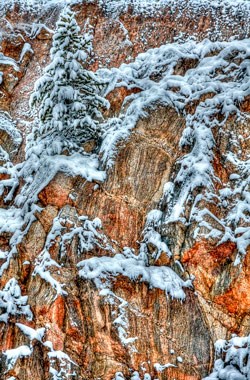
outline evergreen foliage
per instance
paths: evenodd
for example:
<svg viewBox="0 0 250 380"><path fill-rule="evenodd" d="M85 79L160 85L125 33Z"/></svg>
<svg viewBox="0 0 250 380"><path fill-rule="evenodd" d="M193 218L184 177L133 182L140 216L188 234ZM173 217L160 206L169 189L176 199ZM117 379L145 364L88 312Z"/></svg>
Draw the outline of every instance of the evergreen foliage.
<svg viewBox="0 0 250 380"><path fill-rule="evenodd" d="M60 16L52 42L51 55L51 63L45 68L44 75L35 83L35 90L31 97L30 105L37 111L37 117L32 132L27 138L25 161L12 167L10 173L11 178L4 182L0 182L0 194L8 187L9 193L4 199L11 202L14 196L14 204L8 210L0 209L0 233L7 232L13 234L10 240L10 251L1 253L6 260L0 268L0 275L8 267L10 260L17 251L17 246L28 232L31 225L36 218L34 214L42 209L36 205L38 195L48 184L59 171L71 176L80 175L88 181L104 181L105 173L99 170L99 160L94 151L90 153L85 152L83 144L93 139L97 141L101 136L100 123L102 119L101 108L108 106L108 102L100 95L105 83L94 73L86 69L89 59L92 37L90 32L85 32L83 38L80 34L80 29L76 22L74 13L66 6ZM15 192L21 183L22 186L17 196ZM98 143L92 145L98 149Z"/></svg>
<svg viewBox="0 0 250 380"><path fill-rule="evenodd" d="M31 97L30 105L34 107L38 107L38 125L33 129L33 133L27 153L28 155L35 150L36 154L40 155L45 150L48 155L60 154L65 148L69 151L74 150L79 150L80 144L92 139L98 139L100 135L100 130L99 126L102 116L100 109L107 106L108 102L100 95L103 85L102 81L92 72L85 68L88 57L91 50L91 44L92 38L90 33L85 33L83 37L80 34L80 29L76 22L74 13L67 6L63 11L58 22L51 50L51 62L46 68L44 74L35 84L35 90Z"/></svg>

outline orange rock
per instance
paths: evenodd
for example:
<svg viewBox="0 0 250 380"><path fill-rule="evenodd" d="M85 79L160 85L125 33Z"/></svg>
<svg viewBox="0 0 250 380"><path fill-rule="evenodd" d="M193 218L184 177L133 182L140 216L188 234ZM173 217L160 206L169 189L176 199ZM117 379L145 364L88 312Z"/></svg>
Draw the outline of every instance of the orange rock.
<svg viewBox="0 0 250 380"><path fill-rule="evenodd" d="M186 290L186 299L183 303L169 298L161 289L151 289L139 279L131 281L124 275L110 281L110 289L113 293L113 300L101 296L93 283L79 278L76 263L87 257L115 254L99 247L81 256L74 248L78 241L67 248L65 264L59 271L54 267L47 268L55 279L64 284L69 295L56 297L54 289L38 276L32 276L37 257L43 249L54 218L64 205L70 205L81 215L86 215L91 219L98 217L102 220L104 232L115 247L115 252L120 252L124 246L136 248L141 240L147 212L159 205L164 185L175 174L177 161L184 153L178 146L185 123L185 119L169 107L160 107L145 118L140 120L128 140L120 143L114 166L108 171L107 180L97 187L79 177L73 178L60 173L39 193L39 204L45 208L37 217L25 239L18 247L18 255L10 262L10 267L1 278L1 289L13 275L17 278L34 314L34 319L29 325L35 328L46 327L45 340L52 341L54 349L65 351L78 366L74 368L78 379L112 380L116 371L123 371L128 378L132 368L143 374L142 367L159 379L198 380L207 375L214 361L213 340L224 337L232 332L249 333L250 319L250 259L246 256L241 267L233 267L236 250L235 243L227 242L218 246L209 240L193 242L188 230L183 230L174 259L178 258L186 271L182 276L195 275L194 290ZM197 38L201 40L217 29L221 8L210 14L188 12L185 8L179 17L168 8L161 14L154 18L128 13L115 17L107 17L95 2L85 2L74 7L82 31L87 18L94 29L94 53L90 67L95 70L102 66L119 67L121 63L130 62L140 53L171 41L181 33L192 36L195 29ZM34 54L27 54L17 73L10 67L0 67L5 79L0 87L0 106L2 110L8 110L18 122L18 126L26 137L33 120L29 115L28 100L35 82L48 62L52 35L43 28L35 38L29 38L26 30L35 20L36 16L32 12L22 13L17 5L0 22L2 29L1 53L18 61L25 41L31 44ZM4 368L0 370L0 378L13 375L20 380L35 379L44 380L49 377L48 349L36 342L32 357L18 361L13 371L6 375ZM1 351L30 343L14 324L18 321L29 324L22 317L12 318L8 326L0 322L0 337ZM225 156L230 139L213 132L218 143L213 162L214 171L222 183L227 182L231 167L225 161ZM110 110L105 113L106 118L119 112L126 96L138 93L140 88L128 89L122 87L109 93ZM244 137L241 146L245 159L249 153L248 125L242 125L231 118L225 128ZM176 64L174 75L181 75L198 64L196 59L181 59ZM47 14L38 15L40 20L53 29L61 7L57 7ZM191 114L200 102L215 95L210 91L186 107ZM154 363L175 363L178 368L171 368L156 374ZM221 38L228 38L235 32L221 22ZM50 251L52 259L60 261L59 246L57 240ZM236 13L232 18L241 36L245 30L239 17ZM173 262L163 253L155 265L169 265ZM136 338L133 343L125 345L121 343L121 331L120 327L124 327L124 339ZM2 236L0 242L0 248L7 251L9 236ZM249 99L245 98L241 105L242 111L249 112ZM8 146L10 139L6 134L1 134L0 143ZM24 156L24 143L15 159L18 163ZM92 152L95 147L93 141L85 145L86 151ZM210 204L211 211L223 214ZM177 356L183 357L183 363L177 363ZM216 191L222 186L219 182L215 183ZM161 73L150 79L157 81ZM125 320L124 325L118 323L121 318ZM29 261L30 265L23 265L23 261Z"/></svg>
<svg viewBox="0 0 250 380"><path fill-rule="evenodd" d="M65 204L70 203L70 200L69 195L72 189L72 180L70 177L66 177L59 173L55 178L55 179L50 182L47 187L40 192L38 196L39 200L45 205L49 205L54 206L60 208L62 208Z"/></svg>

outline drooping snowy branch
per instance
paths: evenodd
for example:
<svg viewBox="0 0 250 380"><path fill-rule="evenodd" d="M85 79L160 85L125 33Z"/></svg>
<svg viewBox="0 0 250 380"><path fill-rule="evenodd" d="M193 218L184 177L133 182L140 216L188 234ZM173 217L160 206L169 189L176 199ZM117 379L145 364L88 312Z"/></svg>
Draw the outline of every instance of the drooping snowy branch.
<svg viewBox="0 0 250 380"><path fill-rule="evenodd" d="M26 335L29 339L31 343L34 340L38 340L36 341L42 342L42 340L44 336L45 332L45 328L43 327L36 330L32 328L21 323L16 323L16 325L22 332L25 336Z"/></svg>
<svg viewBox="0 0 250 380"><path fill-rule="evenodd" d="M32 352L32 350L29 346L23 345L13 349L11 349L4 351L4 355L6 356L6 360L7 370L9 371L14 367L16 363L19 358L23 358L31 356Z"/></svg>
<svg viewBox="0 0 250 380"><path fill-rule="evenodd" d="M77 367L77 364L73 362L69 356L64 352L59 350L54 350L52 342L48 341L47 340L44 344L50 351L49 353L48 351L48 356L50 363L50 365L49 372L51 376L51 380L72 380L76 377L76 373L74 369L75 368Z"/></svg>
<svg viewBox="0 0 250 380"><path fill-rule="evenodd" d="M86 216L79 216L74 209L74 217L70 218L67 214L67 210L62 209L58 216L54 220L51 228L46 238L44 248L36 260L33 275L38 275L52 286L55 290L57 295L62 294L68 294L63 288L65 285L61 283L53 277L50 271L53 267L58 269L60 272L61 264L52 259L50 255L50 250L57 242L58 246L58 255L62 261L67 255L67 249L72 246L72 243L76 238L77 242L76 246L77 250L77 255L79 256L83 253L87 253L98 247L104 250L113 251L112 247L108 241L107 237L100 231L102 227L100 219L96 218L92 221Z"/></svg>
<svg viewBox="0 0 250 380"><path fill-rule="evenodd" d="M11 315L13 317L18 317L23 316L30 320L34 317L30 309L30 305L27 305L28 296L21 296L21 290L16 279L12 277L7 283L4 288L0 292L0 321L7 323Z"/></svg>
<svg viewBox="0 0 250 380"><path fill-rule="evenodd" d="M213 371L209 376L202 380L229 380L233 379L242 380L248 380L250 371L250 337L240 337L234 334L233 334L232 338L227 341L221 339L215 343L215 361Z"/></svg>
<svg viewBox="0 0 250 380"><path fill-rule="evenodd" d="M163 212L159 210L155 209L150 211L147 215L145 227L143 231L143 240L140 245L140 257L147 263L149 262L150 264L158 259L163 252L167 254L170 258L171 253L167 245L163 240L161 235L158 231L161 225L163 216Z"/></svg>
<svg viewBox="0 0 250 380"><path fill-rule="evenodd" d="M15 123L7 112L0 112L0 132L7 136L5 137L3 142L0 146L0 175L6 176L6 179L2 179L0 182L0 195L4 194L5 189L8 189L8 193L5 199L6 202L12 199L19 182L15 165L12 164L11 158L14 153L16 153L22 141L21 134L17 128Z"/></svg>

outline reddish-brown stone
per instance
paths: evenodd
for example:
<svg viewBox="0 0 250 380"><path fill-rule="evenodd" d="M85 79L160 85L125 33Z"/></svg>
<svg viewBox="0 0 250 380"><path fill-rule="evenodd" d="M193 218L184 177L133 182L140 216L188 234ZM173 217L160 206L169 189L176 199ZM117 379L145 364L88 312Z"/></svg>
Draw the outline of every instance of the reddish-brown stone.
<svg viewBox="0 0 250 380"><path fill-rule="evenodd" d="M160 379L197 380L209 373L213 362L213 342L232 333L248 334L250 327L250 289L249 256L244 257L242 266L235 267L236 247L234 243L227 242L217 246L212 240L193 241L190 234L183 229L179 235L178 228L172 230L180 246L171 259L163 252L154 265L175 265L174 260L180 260L185 270L183 277L194 274L194 290L186 290L186 299L183 303L167 298L161 289L151 289L140 278L133 282L123 275L111 281L111 289L120 300L113 306L101 295L92 282L79 279L76 264L85 257L114 254L101 249L78 257L73 244L67 248L67 264L59 270L55 267L50 268L52 276L65 284L66 296L56 296L52 287L38 276L32 276L35 260L42 250L54 219L62 208L67 205L75 209L79 215L86 215L91 219L98 217L102 220L103 230L119 253L125 245L137 249L141 239L147 212L159 205L164 184L172 177L176 161L182 154L178 144L186 121L172 109L162 107L140 120L128 140L120 143L117 156L113 168L109 170L106 181L97 185L84 181L80 177L72 178L60 172L39 194L39 204L44 210L36 215L36 220L18 248L18 256L11 261L9 270L5 272L1 280L1 289L11 277L17 277L23 295L27 295L34 317L33 322L28 322L22 317L16 319L11 317L8 326L0 322L0 351L27 344L28 340L14 324L18 321L35 328L46 327L44 340L51 340L54 349L66 352L77 365L77 378L87 380L98 378L105 380L113 380L115 371L123 371L127 377L131 372L130 368L143 374L142 365L153 376ZM87 17L94 28L94 54L90 68L95 70L102 66L118 67L122 63L131 61L140 53L171 41L181 32L196 36L201 40L216 26L219 13L194 15L184 11L179 18L165 10L162 14L154 19L130 13L122 14L119 19L105 16L97 5L84 3L76 6L78 21L82 29ZM16 72L11 66L1 67L5 78L1 86L0 109L9 111L12 117L18 120L18 126L25 136L32 126L28 111L28 100L35 82L48 62L52 33L43 27L35 38L28 37L20 25L31 25L34 20L32 13L22 14L17 7L0 22L4 32L1 49L2 53L18 61L25 41L31 44L34 54L28 53ZM48 349L37 342L32 357L18 360L14 370L2 375L3 379L13 376L20 380L30 379L45 380L49 375ZM217 146L213 162L214 172L221 180L214 183L217 191L228 179L231 165L223 159L231 139L214 131ZM127 300L128 337L138 337L134 344L137 351L133 352L122 344L114 322L122 299ZM109 93L110 110L104 112L106 117L118 113L126 96L141 91L137 88L130 90L122 87ZM246 158L249 153L250 140L246 138L248 134L249 124L243 125L231 118L224 127L243 136L241 147ZM180 59L175 68L175 75L181 75L198 64L196 59ZM41 14L41 19L49 28L53 28L59 12L59 7L50 14ZM209 92L185 108L193 114L198 103L215 95ZM157 373L154 367L155 362L163 365L169 362L178 366ZM59 244L58 239L50 250L52 259L58 260ZM9 236L2 236L0 242L1 249L7 250ZM222 38L236 33L222 24ZM249 111L249 98L241 102L241 110ZM11 139L6 134L1 134L0 142L8 145ZM24 156L24 143L14 160L21 160ZM92 141L84 147L90 152L96 147ZM217 215L218 211L212 203L209 208ZM120 21L128 31L128 42ZM177 356L183 357L183 363L177 363ZM8 21L13 27L13 33L8 30ZM239 31L242 35L242 25L238 21ZM1 174L0 179L8 178ZM176 354L171 355L172 348Z"/></svg>

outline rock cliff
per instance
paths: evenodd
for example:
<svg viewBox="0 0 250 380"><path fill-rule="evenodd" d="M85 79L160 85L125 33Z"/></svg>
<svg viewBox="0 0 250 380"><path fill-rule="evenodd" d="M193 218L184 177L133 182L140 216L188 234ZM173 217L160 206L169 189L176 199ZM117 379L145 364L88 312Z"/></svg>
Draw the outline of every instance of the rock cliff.
<svg viewBox="0 0 250 380"><path fill-rule="evenodd" d="M89 28L93 36L93 48L88 67L108 83L103 94L110 103L109 109L103 111L103 138L99 148L93 140L86 142L84 148L91 160L93 175L83 175L77 165L73 174L65 170L66 163L53 170L57 163L50 160L49 173L41 172L45 166L41 161L30 186L21 165L28 160L26 153L27 139L38 117L29 107L29 98L50 59L49 53L57 21L64 3L8 1L1 5L0 90L0 183L1 201L0 224L0 259L1 263L0 296L0 378L4 380L49 379L151 379L199 380L212 372L216 352L213 345L220 339L229 340L234 333L243 338L250 334L249 213L249 158L250 150L249 135L250 57L249 20L250 8L248 2L170 1L138 1L76 1L71 5L82 34ZM26 207L22 208L16 200L22 194L22 188L28 189ZM247 345L245 339L242 344L226 343L238 349ZM243 371L241 380L248 379ZM234 377L217 377L228 380Z"/></svg>

